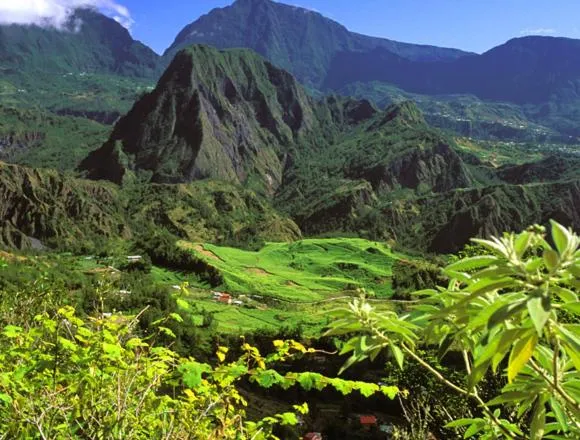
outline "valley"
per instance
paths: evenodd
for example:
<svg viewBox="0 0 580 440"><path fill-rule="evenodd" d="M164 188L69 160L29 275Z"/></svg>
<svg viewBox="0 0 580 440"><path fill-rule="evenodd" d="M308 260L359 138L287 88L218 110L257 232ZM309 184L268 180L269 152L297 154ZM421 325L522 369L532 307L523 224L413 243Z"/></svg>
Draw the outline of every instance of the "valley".
<svg viewBox="0 0 580 440"><path fill-rule="evenodd" d="M580 205L579 40L544 36L517 37L482 54L431 45L406 43L356 33L315 11L268 0L239 0L212 10L185 26L162 55L155 52L123 26L124 9L115 2L67 10L59 22L0 22L0 438L207 439L314 439L575 438L580 433L579 344Z"/></svg>

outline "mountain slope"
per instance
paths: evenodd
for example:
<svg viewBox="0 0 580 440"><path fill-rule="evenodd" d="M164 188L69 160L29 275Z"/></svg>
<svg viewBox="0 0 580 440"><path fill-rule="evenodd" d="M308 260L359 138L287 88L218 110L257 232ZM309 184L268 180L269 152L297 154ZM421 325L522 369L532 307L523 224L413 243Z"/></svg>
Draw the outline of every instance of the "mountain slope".
<svg viewBox="0 0 580 440"><path fill-rule="evenodd" d="M289 71L307 86L319 87L328 73L332 57L340 51L367 51L379 46L407 59L424 61L447 60L458 58L466 54L462 51L431 46L408 44L385 39L370 37L350 32L343 26L313 11L268 0L237 0L231 6L215 9L184 28L164 55L168 62L178 50L192 44L207 44L220 48L234 48L238 47L251 48L268 59L276 65Z"/></svg>
<svg viewBox="0 0 580 440"><path fill-rule="evenodd" d="M215 242L239 246L264 241L285 241L297 239L302 235L295 223L274 211L268 204L251 192L223 182L198 182L187 185L142 185L123 189L109 182L97 182L73 178L55 171L34 169L0 162L0 247L24 248L46 246L83 252L94 252L101 246L119 241L124 242L133 239L147 240L151 231L168 233L176 240L180 238L196 242Z"/></svg>
<svg viewBox="0 0 580 440"><path fill-rule="evenodd" d="M92 10L79 8L71 17L66 29L42 28L37 26L9 25L0 25L0 68L6 72L17 71L21 73L43 72L48 73L77 73L81 72L115 74L138 77L155 77L158 73L158 55L142 43L134 40L126 29L114 20Z"/></svg>
<svg viewBox="0 0 580 440"><path fill-rule="evenodd" d="M290 74L274 66L250 50L230 50L222 51L206 46L192 46L177 55L159 82L155 90L138 101L130 112L118 122L108 142L84 160L81 167L89 178L111 180L118 183L135 173L154 182L176 183L211 178L247 185L261 193L272 195L282 183L284 171L289 165L294 150L320 148L328 144L339 131L372 116L376 111L368 102L333 99L318 103L312 99Z"/></svg>
<svg viewBox="0 0 580 440"><path fill-rule="evenodd" d="M345 50L334 58L325 83L326 88L337 89L354 82L384 81L397 85L407 91L431 95L469 93L484 99L513 102L519 104L536 104L546 102L555 94L562 93L562 98L569 97L577 98L578 81L580 81L580 40L549 37L525 37L511 40L481 55L471 55L447 62L422 63L406 59L380 47L365 53Z"/></svg>

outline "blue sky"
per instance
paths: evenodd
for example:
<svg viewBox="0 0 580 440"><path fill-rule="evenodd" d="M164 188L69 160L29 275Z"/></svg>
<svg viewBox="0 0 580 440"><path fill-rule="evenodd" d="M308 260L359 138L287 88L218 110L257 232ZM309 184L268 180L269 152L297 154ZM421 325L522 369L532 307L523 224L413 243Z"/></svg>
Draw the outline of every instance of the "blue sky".
<svg viewBox="0 0 580 440"><path fill-rule="evenodd" d="M343 24L352 31L406 42L431 44L458 48L481 53L512 38L528 34L554 35L580 38L580 0L287 0L286 3L313 9ZM160 53L169 46L179 30L213 8L229 5L234 0L115 0L128 8L134 21L132 35Z"/></svg>

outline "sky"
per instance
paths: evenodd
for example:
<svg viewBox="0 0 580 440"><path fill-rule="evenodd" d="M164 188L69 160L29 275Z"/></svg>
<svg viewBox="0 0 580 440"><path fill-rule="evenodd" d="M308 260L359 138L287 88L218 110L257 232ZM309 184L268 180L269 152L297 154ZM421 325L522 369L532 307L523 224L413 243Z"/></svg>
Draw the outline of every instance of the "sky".
<svg viewBox="0 0 580 440"><path fill-rule="evenodd" d="M407 42L450 47L481 53L512 38L527 35L548 35L580 38L580 0L287 0L283 2L315 10L345 25L350 31ZM94 5L129 28L134 38L142 41L160 54L164 51L183 27L214 8L229 5L234 0L0 0L0 22L35 23L49 23L55 26L61 25L72 7Z"/></svg>

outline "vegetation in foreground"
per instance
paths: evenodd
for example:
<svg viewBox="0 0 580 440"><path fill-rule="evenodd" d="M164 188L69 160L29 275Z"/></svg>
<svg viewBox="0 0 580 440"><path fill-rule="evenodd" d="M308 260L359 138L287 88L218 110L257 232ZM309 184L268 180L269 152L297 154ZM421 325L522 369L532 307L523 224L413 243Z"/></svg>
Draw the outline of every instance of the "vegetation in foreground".
<svg viewBox="0 0 580 440"><path fill-rule="evenodd" d="M449 395L457 395L468 403L461 406L434 409L433 414L446 414L447 427L433 425L425 406L415 404L433 391L428 388L416 396L406 391L399 394L409 423L396 427L397 438L422 438L428 429L443 430L448 438L459 434L466 438L576 438L580 434L578 329L580 274L580 237L553 222L550 245L541 227L487 241L479 240L478 254L458 261L445 268L449 286L417 292L417 299L404 312L378 311L363 298L334 311L330 334L337 338L342 354L351 354L343 369L369 358L376 359L384 349L403 372L412 364L441 384L432 390L447 389L447 395L435 395L440 406ZM182 357L171 349L175 325L186 325L179 300L175 311L150 323L147 333L138 325L149 307L133 315L106 315L98 305L104 291L96 289L95 311L82 317L67 303L79 298L67 288L32 277L25 290L4 281L0 301L2 323L0 381L0 428L12 437L41 438L95 436L110 438L258 438L293 437L303 428L288 428L299 424L307 406L297 406L294 413L285 413L255 421L248 420L243 408L245 399L238 388L248 381L268 389L275 386L285 389L298 385L306 389L323 390L330 386L346 394L358 389L365 396L380 392L394 398L401 380L389 387L398 376L388 371L383 385L337 379L313 372L293 372L285 367L290 359L317 352L293 341L274 341L274 352L266 356L246 343L241 350L217 346L215 360L209 363ZM463 366L441 367L446 356L458 355ZM2 260L3 271L17 260L7 253ZM439 354L428 354L423 350L432 344L439 348Z"/></svg>

